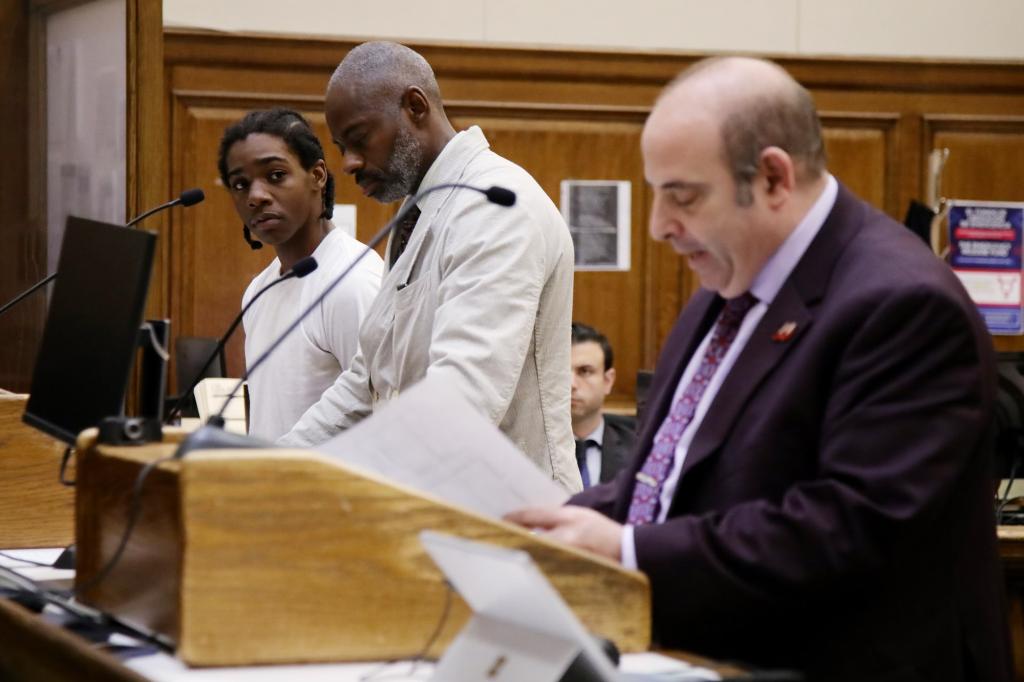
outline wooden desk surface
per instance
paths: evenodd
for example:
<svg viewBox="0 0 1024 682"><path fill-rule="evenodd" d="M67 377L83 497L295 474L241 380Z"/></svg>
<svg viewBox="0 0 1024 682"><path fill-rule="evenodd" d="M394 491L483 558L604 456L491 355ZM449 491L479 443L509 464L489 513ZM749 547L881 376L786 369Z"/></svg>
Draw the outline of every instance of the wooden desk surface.
<svg viewBox="0 0 1024 682"><path fill-rule="evenodd" d="M63 546L73 542L74 490L61 484L57 481L64 444L26 425L21 421L28 396L5 394L0 396L0 520L0 547L44 547ZM70 476L74 477L74 468L70 467Z"/></svg>
<svg viewBox="0 0 1024 682"><path fill-rule="evenodd" d="M997 526L997 535L1000 555L1004 569L1007 594L1007 606L1012 650L1015 668L1015 679L1019 682L1024 682L1024 526Z"/></svg>
<svg viewBox="0 0 1024 682"><path fill-rule="evenodd" d="M0 679L16 682L34 682L41 680L76 682L86 680L117 682L146 682L143 678L122 665L116 658L92 647L90 643L46 621L41 617L6 599L0 598L0 669Z"/></svg>
<svg viewBox="0 0 1024 682"><path fill-rule="evenodd" d="M42 680L61 682L101 681L106 682L147 682L147 678L133 671L112 656L96 649L88 642L64 630L8 600L0 597L0 677L4 682L35 682ZM314 665L318 673L326 673L331 680L362 679L368 669L375 669L377 664ZM671 651L659 651L658 653L713 670L724 677L740 677L744 672L734 666L721 664L687 653ZM295 666L284 666L281 671L295 672ZM167 666L156 666L166 670Z"/></svg>

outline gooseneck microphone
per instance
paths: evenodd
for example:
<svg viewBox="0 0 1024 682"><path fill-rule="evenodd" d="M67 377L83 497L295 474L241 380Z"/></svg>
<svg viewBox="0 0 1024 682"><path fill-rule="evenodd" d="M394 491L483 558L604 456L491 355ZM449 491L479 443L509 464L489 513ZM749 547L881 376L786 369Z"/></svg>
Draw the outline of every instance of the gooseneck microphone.
<svg viewBox="0 0 1024 682"><path fill-rule="evenodd" d="M0 316L2 314L25 298L55 279L58 273L54 273L47 276L43 279L30 287L30 288L19 294L0 308Z"/></svg>
<svg viewBox="0 0 1024 682"><path fill-rule="evenodd" d="M131 227L145 218L159 211L178 205L185 207L194 205L203 201L205 197L204 193L199 187L183 191L178 198L147 211L125 224L125 227ZM5 304L0 309L0 315L24 299L56 278L58 273L55 272L47 276Z"/></svg>
<svg viewBox="0 0 1024 682"><path fill-rule="evenodd" d="M498 205L509 207L515 204L516 199L516 195L513 191L503 187L497 186L493 186L485 190L481 190L489 201ZM464 185L457 185L460 187L469 187ZM481 191L474 187L477 191Z"/></svg>
<svg viewBox="0 0 1024 682"><path fill-rule="evenodd" d="M131 227L153 214L171 207L178 205L185 207L189 207L199 203L205 199L205 195L202 189L197 188L194 188L183 191L177 198L143 213L127 223L124 227Z"/></svg>
<svg viewBox="0 0 1024 682"><path fill-rule="evenodd" d="M222 351L228 340L241 322L245 314L260 297L273 287L291 278L303 278L317 269L319 265L313 256L308 256L299 260L283 275L261 288L242 309L234 319L213 350L186 390L182 392L164 420L165 425L169 423L179 412L186 401L200 381L204 378L205 373L214 360Z"/></svg>
<svg viewBox="0 0 1024 682"><path fill-rule="evenodd" d="M424 189L405 202L400 210L368 241L364 250L340 273L327 285L321 293L274 341L246 370L228 395L233 397L245 382L269 357L302 322L305 318L315 310L336 286L340 284L364 257L380 243L422 198L436 191L449 188L473 190L482 194L491 202L506 207L514 205L516 198L515 192L495 185L487 189L460 183L444 183ZM224 420L223 415L231 399L225 401L218 413L209 419L207 423L184 439L175 453L174 458L182 458L191 450L215 447L263 447L263 443L254 439L249 439L223 431Z"/></svg>

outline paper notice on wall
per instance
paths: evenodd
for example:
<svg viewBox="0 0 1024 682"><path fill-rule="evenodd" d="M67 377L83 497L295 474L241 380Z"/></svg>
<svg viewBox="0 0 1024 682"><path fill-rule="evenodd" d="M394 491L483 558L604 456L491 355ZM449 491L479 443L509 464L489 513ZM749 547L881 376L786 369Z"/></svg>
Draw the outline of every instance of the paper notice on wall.
<svg viewBox="0 0 1024 682"><path fill-rule="evenodd" d="M977 305L991 333L1005 335L1021 334L1024 330L1021 290L1022 262L1022 228L1024 224L1024 203L990 202L953 200L949 212L950 264Z"/></svg>

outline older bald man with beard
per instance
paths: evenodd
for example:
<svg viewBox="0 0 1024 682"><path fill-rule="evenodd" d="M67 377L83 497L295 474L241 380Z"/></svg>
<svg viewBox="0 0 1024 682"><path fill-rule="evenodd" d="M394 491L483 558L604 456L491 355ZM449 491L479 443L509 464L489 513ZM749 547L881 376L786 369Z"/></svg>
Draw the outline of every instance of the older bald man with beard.
<svg viewBox="0 0 1024 682"><path fill-rule="evenodd" d="M334 141L343 155L343 168L368 196L386 204L448 182L487 188L497 185L514 191L518 200L511 208L495 205L476 192L451 187L422 196L388 242L387 269L378 297L365 317L359 338L359 350L351 365L279 442L288 445L315 445L351 426L423 378L436 375L453 384L543 471L571 492L582 489L570 423L570 333L574 258L570 234L556 206L526 171L491 151L482 131L476 127L457 133L447 118L434 74L425 60L413 50L395 43L371 42L354 48L337 68L327 89L326 118Z"/></svg>

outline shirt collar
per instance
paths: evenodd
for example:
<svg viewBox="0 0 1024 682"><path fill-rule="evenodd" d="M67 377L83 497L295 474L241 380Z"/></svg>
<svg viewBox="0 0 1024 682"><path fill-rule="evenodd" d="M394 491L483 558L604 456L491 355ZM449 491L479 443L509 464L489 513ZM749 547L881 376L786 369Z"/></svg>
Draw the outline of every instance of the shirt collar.
<svg viewBox="0 0 1024 682"><path fill-rule="evenodd" d="M599 446L603 446L603 435L605 428L605 421L603 416L596 428L584 438L579 440L590 440L595 442Z"/></svg>
<svg viewBox="0 0 1024 682"><path fill-rule="evenodd" d="M834 205L838 190L838 183L831 174L827 174L825 187L808 212L770 258L755 278L749 290L761 302L770 305L781 288L792 272L823 225Z"/></svg>

